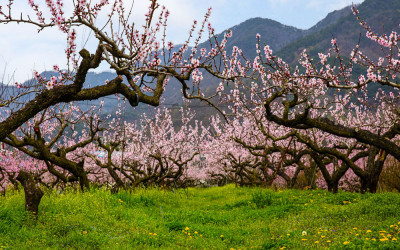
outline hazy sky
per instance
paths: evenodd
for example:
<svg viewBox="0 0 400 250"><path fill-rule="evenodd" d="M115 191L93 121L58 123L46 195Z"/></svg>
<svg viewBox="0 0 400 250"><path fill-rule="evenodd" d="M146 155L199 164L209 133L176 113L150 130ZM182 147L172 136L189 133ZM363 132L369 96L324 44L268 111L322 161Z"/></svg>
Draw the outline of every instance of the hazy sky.
<svg viewBox="0 0 400 250"><path fill-rule="evenodd" d="M179 44L185 40L193 20L201 20L209 6L213 8L212 15L210 20L217 33L240 23L252 17L260 17L273 19L282 23L304 29L309 28L325 17L329 12L343 8L353 3L360 3L364 0L236 0L159 0L160 4L165 5L171 13L168 23L168 40ZM56 29L50 29L37 35L37 28L28 25L0 25L0 82L3 76L5 81L23 81L30 78L33 70L41 71L46 70L51 70L54 64L58 64L61 68L65 68L66 61L64 51L66 44L65 36ZM135 22L140 25L149 2L145 0L135 0ZM19 0L14 4L15 8L14 13L29 13L28 0ZM78 37L78 50L83 47L84 39ZM42 0L35 0L40 5L45 6ZM65 0L67 9L71 1ZM0 4L5 5L5 1L1 1ZM89 43L88 49L93 50ZM123 2L130 2L133 0L126 0ZM103 66L100 70L107 70Z"/></svg>

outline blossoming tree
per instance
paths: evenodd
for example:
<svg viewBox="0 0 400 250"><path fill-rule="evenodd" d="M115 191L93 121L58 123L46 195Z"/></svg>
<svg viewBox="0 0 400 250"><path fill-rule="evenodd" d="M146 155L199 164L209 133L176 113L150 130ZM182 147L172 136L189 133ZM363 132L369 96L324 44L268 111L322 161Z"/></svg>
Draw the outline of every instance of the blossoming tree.
<svg viewBox="0 0 400 250"><path fill-rule="evenodd" d="M290 128L295 129L297 139L319 154L332 156L342 161L362 180L362 190L376 191L377 184L387 153L400 160L400 147L397 142L399 137L398 106L398 75L400 67L398 42L400 38L394 30L390 35L379 35L373 32L358 15L358 11L353 6L353 12L366 30L367 37L379 44L384 56L375 61L362 53L358 44L354 49L347 60L340 54L340 47L335 38L332 39L332 47L329 54L318 53L319 60L315 62L308 53L304 50L300 57L298 66L292 68L280 58L273 55L269 47L265 46L262 54L259 41L257 46L258 54L253 63L253 68L257 72L265 94L264 101L265 115L268 121ZM374 98L370 100L369 86L374 83L389 87L384 90L380 89L373 94ZM355 76L352 72L356 65L366 69L366 75ZM309 131L314 129L321 134L327 133L316 142ZM362 170L359 163L360 159L365 159L366 167ZM330 59L334 63L327 63Z"/></svg>

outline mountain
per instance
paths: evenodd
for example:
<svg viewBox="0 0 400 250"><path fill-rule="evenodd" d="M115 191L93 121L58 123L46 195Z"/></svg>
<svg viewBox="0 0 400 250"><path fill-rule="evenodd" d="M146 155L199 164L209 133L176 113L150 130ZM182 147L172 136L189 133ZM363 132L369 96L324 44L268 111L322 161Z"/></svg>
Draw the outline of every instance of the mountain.
<svg viewBox="0 0 400 250"><path fill-rule="evenodd" d="M306 34L308 35L319 31L332 25L337 23L342 17L350 15L352 13L350 7L348 6L340 10L336 10L332 12L328 13L328 15L323 19L313 26L307 30L306 29Z"/></svg>
<svg viewBox="0 0 400 250"><path fill-rule="evenodd" d="M260 17L250 19L225 31L217 36L223 37L223 34L230 30L232 31L233 35L227 42L227 52L232 51L233 46L236 46L243 50L248 58L254 58L256 55L256 50L255 46L256 42L256 35L260 33L262 44L268 44L273 51L277 51L289 44L296 41L305 35L307 31L290 26L285 25L273 20L265 18L258 18Z"/></svg>
<svg viewBox="0 0 400 250"><path fill-rule="evenodd" d="M294 42L282 48L277 54L290 64L295 64L299 56L300 52L306 49L311 55L316 56L320 52L326 53L331 47L331 38L335 37L343 55L348 55L355 46L360 38L360 48L363 53L368 55L374 59L381 55L381 51L379 46L365 37L365 31L361 26L355 16L344 9L329 14L326 18L313 27L309 29L309 34ZM400 0L366 0L357 7L360 17L363 18L372 29L380 34L394 30L399 30ZM323 25L323 28L318 27ZM329 23L329 19L332 19Z"/></svg>

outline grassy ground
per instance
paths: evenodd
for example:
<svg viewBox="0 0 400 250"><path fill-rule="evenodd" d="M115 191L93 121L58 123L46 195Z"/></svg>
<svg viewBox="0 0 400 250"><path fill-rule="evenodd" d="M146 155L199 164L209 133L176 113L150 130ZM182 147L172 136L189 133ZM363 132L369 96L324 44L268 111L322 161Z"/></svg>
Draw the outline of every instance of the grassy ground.
<svg viewBox="0 0 400 250"><path fill-rule="evenodd" d="M184 249L248 249L252 248L273 249L318 249L323 248L346 249L400 249L400 194L389 193L372 195L341 192L334 195L322 190L307 191L293 190L274 191L256 188L237 188L229 186L204 189L193 188L171 191L152 189L144 189L114 194L102 189L93 189L89 192L77 193L71 190L63 194L48 191L42 199L39 216L36 221L25 214L23 193L10 192L4 197L0 197L0 249L54 249L58 248L99 249L145 249L149 248Z"/></svg>

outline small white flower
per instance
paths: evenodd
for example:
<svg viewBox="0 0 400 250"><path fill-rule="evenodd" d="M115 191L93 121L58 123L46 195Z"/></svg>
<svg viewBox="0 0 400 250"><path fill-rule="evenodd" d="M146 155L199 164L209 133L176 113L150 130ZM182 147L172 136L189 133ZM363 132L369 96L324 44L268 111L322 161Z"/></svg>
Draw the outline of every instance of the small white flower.
<svg viewBox="0 0 400 250"><path fill-rule="evenodd" d="M306 236L307 234L306 230L305 232L304 230L302 233L302 236Z"/></svg>
<svg viewBox="0 0 400 250"><path fill-rule="evenodd" d="M46 88L49 90L53 88L53 83L50 81L48 81L46 85Z"/></svg>

